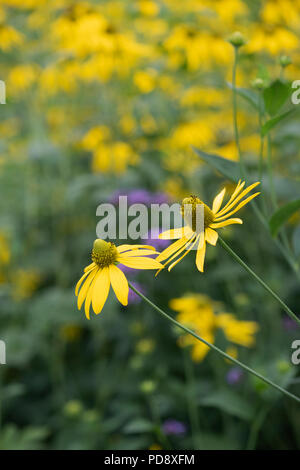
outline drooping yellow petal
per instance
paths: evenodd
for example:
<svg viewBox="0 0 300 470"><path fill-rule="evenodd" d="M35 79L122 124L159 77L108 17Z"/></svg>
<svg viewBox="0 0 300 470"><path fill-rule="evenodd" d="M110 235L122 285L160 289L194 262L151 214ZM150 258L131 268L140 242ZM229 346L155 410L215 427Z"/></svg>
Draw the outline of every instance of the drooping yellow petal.
<svg viewBox="0 0 300 470"><path fill-rule="evenodd" d="M168 259L165 264L165 266L168 264L175 258L185 250L187 250L187 252L190 250L191 242L192 244L195 239L196 235L195 233L194 236L189 240L187 240L185 244L170 257Z"/></svg>
<svg viewBox="0 0 300 470"><path fill-rule="evenodd" d="M88 276L90 272L85 272L81 278L79 280L76 285L75 290L75 294L77 297L79 289L84 279Z"/></svg>
<svg viewBox="0 0 300 470"><path fill-rule="evenodd" d="M133 245L125 244L123 245L119 245L121 246L116 247L119 253L122 253L129 250L130 251L132 250L147 249L154 251L156 251L155 248L149 245Z"/></svg>
<svg viewBox="0 0 300 470"><path fill-rule="evenodd" d="M189 241L189 238L185 237L182 238L173 243L162 252L161 252L157 258L157 261L162 261L168 258L174 253L177 251Z"/></svg>
<svg viewBox="0 0 300 470"><path fill-rule="evenodd" d="M197 269L201 272L203 272L204 266L205 255L206 249L206 245L205 241L202 247L203 248L198 248L196 258L196 263Z"/></svg>
<svg viewBox="0 0 300 470"><path fill-rule="evenodd" d="M214 199L212 209L213 213L216 214L220 208L223 201L226 190L226 188L224 188Z"/></svg>
<svg viewBox="0 0 300 470"><path fill-rule="evenodd" d="M104 305L107 299L110 287L110 280L109 269L108 267L104 267L97 276L97 277L92 288L93 289L92 296L92 306L95 314L99 314L101 312Z"/></svg>
<svg viewBox="0 0 300 470"><path fill-rule="evenodd" d="M193 248L201 236L202 235L197 235L194 241L193 240L192 242L193 238L189 244L191 246L187 247L186 248L186 252L169 266L168 269L168 271L172 271L170 270L189 253ZM203 238L204 240L204 235Z"/></svg>
<svg viewBox="0 0 300 470"><path fill-rule="evenodd" d="M93 292L93 288L98 275L100 274L100 270L98 270L96 275L94 277L89 287L85 301L85 314L88 320L89 318L90 320L90 308L92 300Z"/></svg>
<svg viewBox="0 0 300 470"><path fill-rule="evenodd" d="M114 291L118 300L119 300L121 304L126 306L128 303L128 295L129 289L128 282L124 274L117 266L113 265L112 264L109 268L109 272L111 284Z"/></svg>
<svg viewBox="0 0 300 470"><path fill-rule="evenodd" d="M243 222L241 219L237 218L232 218L230 219L229 219L222 221L218 223L214 223L210 225L211 226L209 227L214 229L224 227L233 224L242 224Z"/></svg>
<svg viewBox="0 0 300 470"><path fill-rule="evenodd" d="M233 210L228 213L227 213L221 217L216 217L216 222L217 222L224 219L229 217L235 213L248 203L254 198L260 194L258 191L257 193L253 194L244 200L239 204Z"/></svg>
<svg viewBox="0 0 300 470"><path fill-rule="evenodd" d="M191 228L187 226L182 227L173 229L167 230L163 232L159 235L159 239L171 240L172 239L178 239L183 237L187 237L191 236L192 232Z"/></svg>
<svg viewBox="0 0 300 470"><path fill-rule="evenodd" d="M212 245L215 246L217 242L218 238L218 233L214 230L208 227L208 228L205 229L205 240Z"/></svg>
<svg viewBox="0 0 300 470"><path fill-rule="evenodd" d="M234 199L232 203L227 206L225 210L225 208L220 211L216 216L218 218L222 216L228 216L228 212L243 198L253 189L259 184L261 183L257 182L248 187L243 191ZM256 193L257 196L260 193Z"/></svg>
<svg viewBox="0 0 300 470"><path fill-rule="evenodd" d="M99 269L97 268L90 272L89 272L87 277L80 290L78 297L78 309L80 310L83 303L86 297L90 286Z"/></svg>
<svg viewBox="0 0 300 470"><path fill-rule="evenodd" d="M92 262L91 264L84 268L84 272L85 272L89 271L95 267L96 267L96 263Z"/></svg>
<svg viewBox="0 0 300 470"><path fill-rule="evenodd" d="M159 269L164 267L162 264L157 261L157 259L153 259L145 257L127 257L124 255L119 257L119 262L124 265L131 268L136 269Z"/></svg>

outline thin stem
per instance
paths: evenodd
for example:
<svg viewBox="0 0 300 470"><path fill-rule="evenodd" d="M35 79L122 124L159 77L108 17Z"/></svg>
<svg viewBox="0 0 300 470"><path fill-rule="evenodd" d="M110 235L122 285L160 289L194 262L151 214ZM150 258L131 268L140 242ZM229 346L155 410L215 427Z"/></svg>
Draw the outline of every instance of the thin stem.
<svg viewBox="0 0 300 470"><path fill-rule="evenodd" d="M270 134L268 134L267 141L267 151L268 171L268 175L270 190L271 200L273 208L274 209L278 208L277 207L276 193L275 190L273 174L272 155L272 146Z"/></svg>
<svg viewBox="0 0 300 470"><path fill-rule="evenodd" d="M259 96L259 124L260 142L259 161L259 180L263 185L263 171L264 167L263 162L264 139L264 138L261 132L261 131L263 124L263 120L262 101L262 95L260 91Z"/></svg>
<svg viewBox="0 0 300 470"><path fill-rule="evenodd" d="M245 180L246 178L246 173L244 165L243 158L240 146L239 132L238 130L237 107L237 102L236 79L236 75L238 60L238 47L234 47L234 59L232 76L233 104L233 119L235 138L238 154L241 174Z"/></svg>
<svg viewBox="0 0 300 470"><path fill-rule="evenodd" d="M221 355L228 360L236 364L245 370L279 391L300 403L300 398L294 395L257 372L249 367L238 360L230 356L215 345L210 343L198 335L193 331L187 327L178 322L156 305L153 302L140 292L128 281L130 288L141 298L165 318L169 320L173 324L203 343L207 346Z"/></svg>
<svg viewBox="0 0 300 470"><path fill-rule="evenodd" d="M300 325L300 320L297 316L281 299L255 272L231 249L223 239L219 235L219 240L221 245L239 264L268 292L275 298L290 317Z"/></svg>

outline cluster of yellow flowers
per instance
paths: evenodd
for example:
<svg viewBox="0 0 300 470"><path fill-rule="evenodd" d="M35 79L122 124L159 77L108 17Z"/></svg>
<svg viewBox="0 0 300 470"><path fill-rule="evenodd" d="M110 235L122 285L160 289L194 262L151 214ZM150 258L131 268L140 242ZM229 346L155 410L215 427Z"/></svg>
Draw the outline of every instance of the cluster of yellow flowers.
<svg viewBox="0 0 300 470"><path fill-rule="evenodd" d="M190 328L204 339L211 343L214 343L216 333L219 328L224 332L225 336L230 343L247 347L253 346L255 342L255 334L258 330L258 323L251 321L243 321L239 320L232 314L223 312L221 304L210 299L208 296L200 294L191 294L180 298L175 298L170 301L170 307L177 312L177 320L181 323ZM179 344L184 347L187 346L192 346L191 352L193 360L198 361L202 361L209 351L209 347L188 334L184 334L179 340ZM230 355L236 356L237 352L234 348L229 348Z"/></svg>
<svg viewBox="0 0 300 470"><path fill-rule="evenodd" d="M244 50L246 59L238 74L238 83L248 87L257 74L256 67L249 67L253 53L267 59L272 74L280 54L290 54L294 60L289 72L294 76L300 65L298 30L300 19L300 0L272 0L262 3L260 8L242 0L191 0L183 2L174 0L139 0L135 2L114 0L97 3L90 0L75 1L65 0L2 0L0 8L0 49L11 58L2 68L2 77L7 83L7 90L12 99L29 101L32 108L41 110L46 115L49 135L57 145L92 155L91 169L96 172L122 174L130 166L139 165L146 150L156 151L162 159L161 164L168 170L167 183L180 196L175 173L191 174L199 162L189 149L191 144L233 159L237 158L232 131L230 107L230 94L225 85L223 76L230 80L232 58L232 48L226 40L233 30L239 29L248 37ZM251 156L257 151L259 143L255 135L257 128L256 117L241 113L239 117L241 132L241 148ZM17 158L20 148L8 142L4 154ZM69 96L75 106L70 107L68 102L52 100L61 94ZM101 137L98 132L99 126L109 129L109 134ZM99 97L98 103L88 94L90 89ZM179 111L170 119L169 110L175 107ZM15 60L16 54L22 51L22 60ZM223 79L212 80L212 72ZM21 13L15 22L17 10ZM147 99L153 93L154 100ZM70 130L62 133L61 128Z"/></svg>

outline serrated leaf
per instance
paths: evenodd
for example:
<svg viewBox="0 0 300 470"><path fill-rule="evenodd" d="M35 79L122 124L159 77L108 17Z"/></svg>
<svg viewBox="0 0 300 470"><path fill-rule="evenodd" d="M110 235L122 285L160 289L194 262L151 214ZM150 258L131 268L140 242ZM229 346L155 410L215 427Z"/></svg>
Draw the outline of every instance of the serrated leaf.
<svg viewBox="0 0 300 470"><path fill-rule="evenodd" d="M279 115L269 120L262 126L261 133L262 137L265 137L271 129L272 129L280 122L289 115L293 113L296 110L292 109Z"/></svg>
<svg viewBox="0 0 300 470"><path fill-rule="evenodd" d="M224 389L225 390L219 390L213 393L201 400L201 406L210 406L215 407L224 411L233 416L239 417L240 419L247 420L251 420L254 414L254 410L252 406L238 394L232 391Z"/></svg>
<svg viewBox="0 0 300 470"><path fill-rule="evenodd" d="M300 210L300 199L293 201L286 204L278 209L272 216L269 222L269 225L272 236L276 236L276 235L281 227L293 214L299 210Z"/></svg>
<svg viewBox="0 0 300 470"><path fill-rule="evenodd" d="M290 94L290 85L287 83L279 79L277 79L271 83L271 85L264 90L263 95L265 107L267 112L272 116L276 115L284 104L288 98Z"/></svg>
<svg viewBox="0 0 300 470"><path fill-rule="evenodd" d="M239 167L237 163L233 161L215 154L209 154L198 149L193 146L192 145L192 149L206 162L214 169L221 173L224 176L230 180L236 182L240 179Z"/></svg>

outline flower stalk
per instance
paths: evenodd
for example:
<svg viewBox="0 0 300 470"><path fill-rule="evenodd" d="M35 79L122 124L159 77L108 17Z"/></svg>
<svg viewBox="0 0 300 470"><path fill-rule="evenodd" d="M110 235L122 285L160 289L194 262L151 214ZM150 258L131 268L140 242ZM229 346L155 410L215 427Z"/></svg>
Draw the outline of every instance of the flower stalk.
<svg viewBox="0 0 300 470"><path fill-rule="evenodd" d="M300 403L300 398L294 395L264 376L254 370L238 360L232 357L216 346L208 342L198 335L193 331L187 327L183 325L174 319L160 308L144 295L140 292L128 281L130 287L137 295L165 318L173 324L187 333L191 335L195 338L200 341L213 350L218 353L226 359L234 363L248 372L292 399Z"/></svg>
<svg viewBox="0 0 300 470"><path fill-rule="evenodd" d="M238 256L219 235L219 241L221 245L232 257L234 259L257 281L263 288L273 296L291 318L300 325L300 320L298 317L282 300L260 277Z"/></svg>

